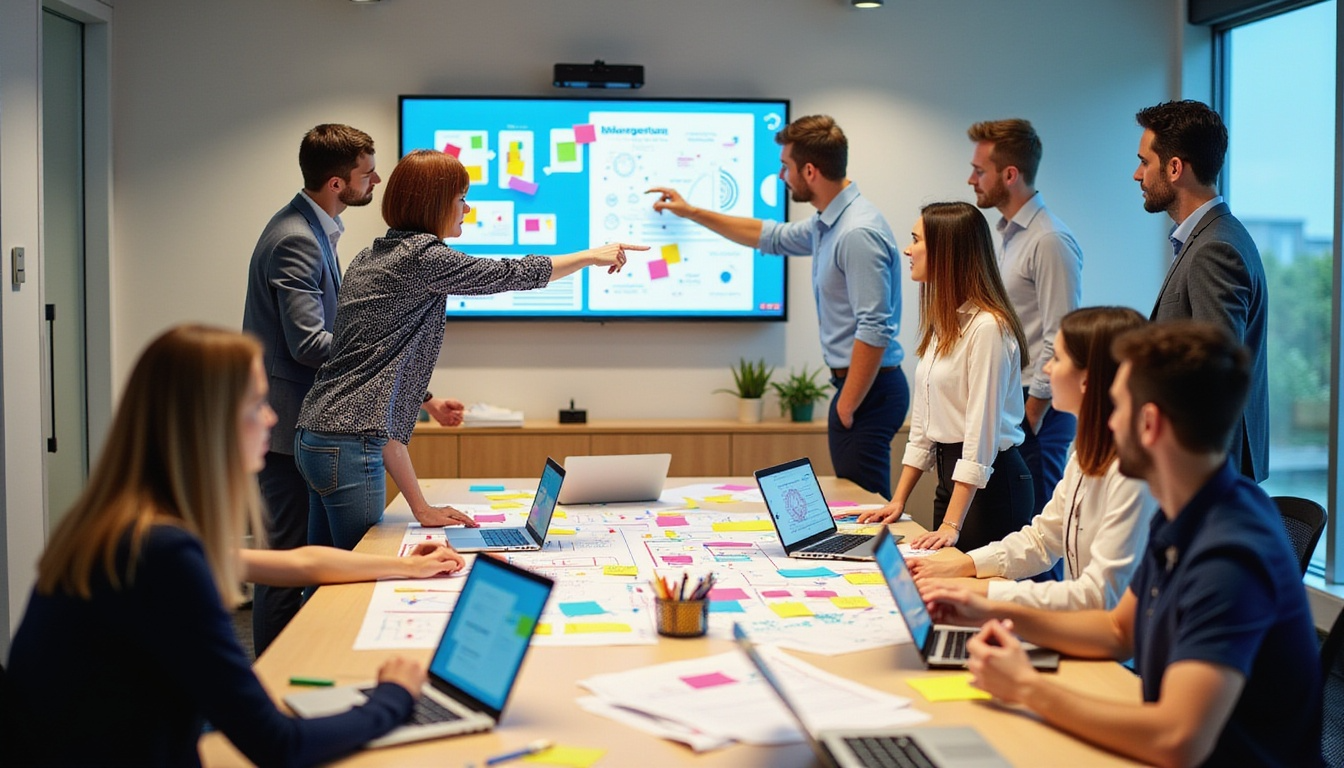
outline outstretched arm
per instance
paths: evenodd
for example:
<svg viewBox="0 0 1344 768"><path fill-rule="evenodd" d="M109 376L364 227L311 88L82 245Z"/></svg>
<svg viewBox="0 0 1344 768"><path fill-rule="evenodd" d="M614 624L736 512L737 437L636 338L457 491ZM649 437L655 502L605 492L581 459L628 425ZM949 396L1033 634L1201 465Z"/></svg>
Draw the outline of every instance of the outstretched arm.
<svg viewBox="0 0 1344 768"><path fill-rule="evenodd" d="M652 187L645 194L658 194L660 198L653 203L654 210L660 213L667 211L679 217L688 219L740 245L755 248L760 240L763 229L762 220L746 217L732 216L692 206L674 189L666 187Z"/></svg>
<svg viewBox="0 0 1344 768"><path fill-rule="evenodd" d="M307 546L289 550L268 550L244 549L239 552L245 580L272 586L296 587L318 584L331 584L370 581L382 578L425 578L454 573L466 564L461 555L449 547L439 544L420 544L409 557L380 556L321 546Z"/></svg>

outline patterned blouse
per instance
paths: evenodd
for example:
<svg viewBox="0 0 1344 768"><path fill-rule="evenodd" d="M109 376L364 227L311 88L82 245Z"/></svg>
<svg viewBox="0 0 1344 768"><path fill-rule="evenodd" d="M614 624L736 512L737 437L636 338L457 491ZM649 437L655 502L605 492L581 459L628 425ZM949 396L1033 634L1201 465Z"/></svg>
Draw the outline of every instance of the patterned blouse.
<svg viewBox="0 0 1344 768"><path fill-rule="evenodd" d="M553 265L548 257L532 255L517 259L478 258L453 250L432 234L390 230L352 260L340 288L330 358L321 367L300 412L298 426L315 432L377 436L408 443L444 339L446 295L480 295L545 287L550 280Z"/></svg>

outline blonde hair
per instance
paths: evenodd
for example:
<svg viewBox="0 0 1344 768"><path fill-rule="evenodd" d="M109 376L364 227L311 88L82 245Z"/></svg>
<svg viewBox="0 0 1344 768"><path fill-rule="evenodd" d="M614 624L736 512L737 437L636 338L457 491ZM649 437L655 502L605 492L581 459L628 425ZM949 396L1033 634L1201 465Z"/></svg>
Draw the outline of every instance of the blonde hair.
<svg viewBox="0 0 1344 768"><path fill-rule="evenodd" d="M236 552L250 522L253 531L262 531L257 481L244 463L239 442L240 411L251 387L254 361L260 359L261 346L255 339L229 330L188 324L169 330L150 343L137 361L119 405L106 442L85 489L55 531L39 563L37 590L47 595L59 591L86 599L92 598L91 582L95 567L101 567L115 590L133 584L137 560L146 534L153 525L176 525L200 537L219 592L227 605L241 602L239 564ZM117 554L129 536L129 554L120 573Z"/></svg>
<svg viewBox="0 0 1344 768"><path fill-rule="evenodd" d="M1001 328L1012 333L1018 342L1021 366L1025 368L1029 363L1029 348L1020 320L1007 297L997 264L987 221L977 208L963 201L927 204L921 211L925 235L928 280L920 285L920 320L921 338L916 354L923 357L933 337L937 337L935 356L949 355L963 333L956 312L966 301L994 316Z"/></svg>

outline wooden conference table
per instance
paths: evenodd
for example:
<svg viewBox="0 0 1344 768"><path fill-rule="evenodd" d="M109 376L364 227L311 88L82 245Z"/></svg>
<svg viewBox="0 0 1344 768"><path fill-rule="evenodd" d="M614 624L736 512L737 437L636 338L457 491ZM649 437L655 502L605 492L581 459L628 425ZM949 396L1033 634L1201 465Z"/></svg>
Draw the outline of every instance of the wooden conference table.
<svg viewBox="0 0 1344 768"><path fill-rule="evenodd" d="M678 766L783 768L816 764L806 743L774 747L734 746L702 754L580 709L573 700L586 693L575 681L592 676L725 652L735 647L729 641L708 639L660 639L656 646L536 647L529 654L500 724L494 731L391 748L361 751L339 762L340 766L483 766L487 757L515 750L542 737L569 746L606 749L596 768ZM825 670L913 700L911 705L933 717L929 725L973 725L1015 766L1102 766L1135 764L1055 731L1028 713L983 701L929 702L903 681L906 677L939 674L925 669L911 644L835 656L796 655ZM431 650L355 651L353 645L371 596L372 583L321 587L255 665L258 676L277 701L293 689L288 683L290 675L321 675L345 684L372 679L383 660L401 654L428 662ZM1058 682L1099 695L1131 701L1140 699L1139 679L1117 663L1065 660L1058 671ZM383 523L370 530L356 551L394 555L402 540L406 523L414 520L400 495L389 506ZM421 480L429 500L484 501L467 488L474 483L504 484L507 488L532 488L536 479ZM220 733L211 733L201 739L202 761L211 768L249 764ZM826 497L866 503L881 501L846 480L821 478ZM761 511L760 504L707 504L703 507L728 511ZM916 523L902 522L891 528L908 536L922 530ZM722 477L668 480L675 485L725 481Z"/></svg>

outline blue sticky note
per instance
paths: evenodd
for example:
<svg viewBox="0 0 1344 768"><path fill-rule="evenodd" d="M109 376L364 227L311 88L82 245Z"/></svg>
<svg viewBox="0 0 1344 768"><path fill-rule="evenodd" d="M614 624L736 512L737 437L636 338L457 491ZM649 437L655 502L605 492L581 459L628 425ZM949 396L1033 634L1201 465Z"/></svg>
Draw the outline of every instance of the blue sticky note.
<svg viewBox="0 0 1344 768"><path fill-rule="evenodd" d="M559 609L568 617L583 616L607 613L597 601L582 601L578 602L559 603Z"/></svg>
<svg viewBox="0 0 1344 768"><path fill-rule="evenodd" d="M487 484L474 484L469 487L469 492L501 492L505 490L505 485Z"/></svg>
<svg viewBox="0 0 1344 768"><path fill-rule="evenodd" d="M729 601L710 601L709 613L744 613L745 610L739 601L731 600Z"/></svg>
<svg viewBox="0 0 1344 768"><path fill-rule="evenodd" d="M832 570L824 566L807 569L781 569L777 572L782 576L788 578L821 578L837 576L838 574Z"/></svg>

